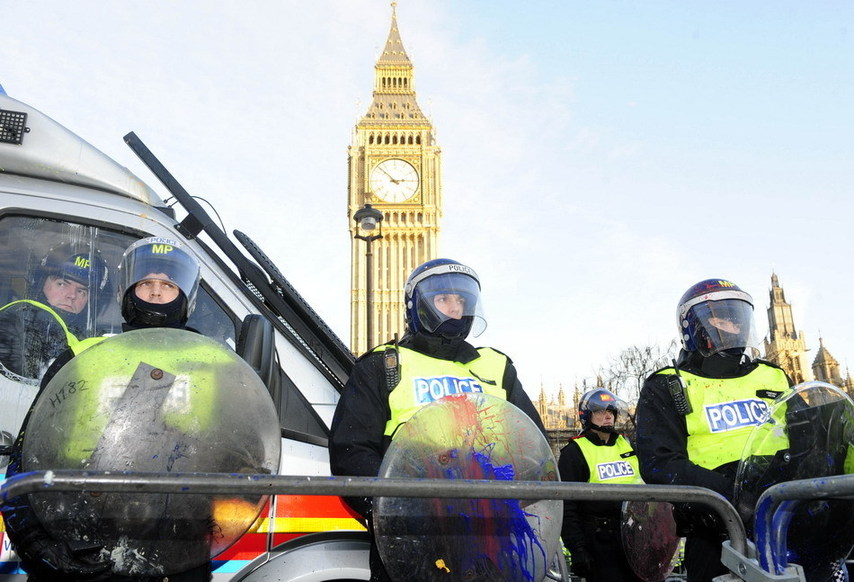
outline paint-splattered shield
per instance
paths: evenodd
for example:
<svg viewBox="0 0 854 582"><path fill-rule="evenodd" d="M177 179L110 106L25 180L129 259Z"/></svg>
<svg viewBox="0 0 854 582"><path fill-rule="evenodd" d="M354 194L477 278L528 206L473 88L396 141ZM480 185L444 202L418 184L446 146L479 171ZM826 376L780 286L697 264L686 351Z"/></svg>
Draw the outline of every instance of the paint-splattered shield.
<svg viewBox="0 0 854 582"><path fill-rule="evenodd" d="M627 559L636 575L647 582L658 582L665 579L673 570L677 562L681 539L677 536L672 504L665 502L625 501L622 505L621 535Z"/></svg>
<svg viewBox="0 0 854 582"><path fill-rule="evenodd" d="M373 521L380 555L390 575L397 581L541 581L558 549L562 515L562 502L558 500L435 499L382 497L375 500ZM467 394L447 397L424 407L398 430L381 466L379 476L390 478L469 479L547 481L557 480L556 461L546 439L528 416L509 402L483 394Z"/></svg>
<svg viewBox="0 0 854 582"><path fill-rule="evenodd" d="M81 353L61 369L38 398L23 441L23 470L72 469L171 473L208 472L276 473L281 445L277 414L266 389L253 369L232 351L199 334L179 330L151 329L128 332L108 339ZM29 498L43 526L58 538L102 545L117 574L151 576L180 572L204 563L227 548L254 523L266 499L200 495L84 492L33 494Z"/></svg>
<svg viewBox="0 0 854 582"><path fill-rule="evenodd" d="M807 382L797 386L776 400L763 423L754 428L745 447L736 478L735 504L751 534L756 501L766 489L779 482L854 473L854 402L836 386L821 382ZM787 536L788 555L785 562L803 565L809 582L830 580L837 563L849 554L854 544L854 501L818 499L799 503L790 524Z"/></svg>

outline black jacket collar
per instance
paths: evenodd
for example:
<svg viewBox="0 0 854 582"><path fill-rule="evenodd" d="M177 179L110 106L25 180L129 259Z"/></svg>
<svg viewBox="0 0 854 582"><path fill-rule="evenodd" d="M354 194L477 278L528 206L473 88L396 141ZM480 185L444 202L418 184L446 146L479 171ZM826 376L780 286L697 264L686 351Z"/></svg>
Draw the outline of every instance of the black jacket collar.
<svg viewBox="0 0 854 582"><path fill-rule="evenodd" d="M683 348L680 352L677 364L679 369L690 373L709 378L715 378L720 379L741 377L753 371L758 364L754 361L745 361L741 358L726 354L717 354L705 357L698 352L687 352Z"/></svg>
<svg viewBox="0 0 854 582"><path fill-rule="evenodd" d="M419 352L428 356L450 361L455 361L463 363L467 363L479 357L477 350L463 339L454 339L450 340L442 337L417 333L405 335L400 341L399 345Z"/></svg>

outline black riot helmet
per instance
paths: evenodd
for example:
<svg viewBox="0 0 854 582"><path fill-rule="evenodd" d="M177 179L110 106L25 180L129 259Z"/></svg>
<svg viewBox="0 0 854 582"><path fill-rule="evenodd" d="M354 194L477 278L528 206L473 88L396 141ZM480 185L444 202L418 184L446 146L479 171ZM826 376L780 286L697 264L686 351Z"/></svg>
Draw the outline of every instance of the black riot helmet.
<svg viewBox="0 0 854 582"><path fill-rule="evenodd" d="M687 352L699 352L702 356L707 357L717 354L740 357L744 355L751 359L758 353L758 343L754 322L752 297L730 281L723 279L707 279L696 284L685 292L679 302L677 310L677 320L683 347Z"/></svg>
<svg viewBox="0 0 854 582"><path fill-rule="evenodd" d="M407 281L405 288L405 310L406 322L410 332L449 337L465 338L471 333L478 337L486 328L480 293L480 284L476 271L452 259L440 258L426 262L414 269ZM442 306L452 302L455 312Z"/></svg>
<svg viewBox="0 0 854 582"><path fill-rule="evenodd" d="M122 314L127 324L136 327L183 327L194 308L200 280L200 269L198 261L184 249L180 243L171 239L156 237L151 237L134 242L124 253L119 266L118 300L121 306ZM151 303L138 297L134 291L138 283L149 280L159 280L177 286L179 293L177 298L167 303Z"/></svg>
<svg viewBox="0 0 854 582"><path fill-rule="evenodd" d="M51 306L67 320L78 319L85 321L88 310L93 316L103 312L110 303L109 297L112 293L112 282L109 269L99 250L86 243L62 243L51 248L40 261L36 268L32 282L33 286L31 297L44 301L43 289L48 278L53 277L77 283L88 288L89 297L87 308L79 313L69 313L55 306Z"/></svg>
<svg viewBox="0 0 854 582"><path fill-rule="evenodd" d="M627 407L625 402L620 399L612 392L604 388L595 388L584 393L578 406L579 419L582 425L583 430L591 429L603 432L616 433L616 423L621 413L627 413ZM614 426L601 426L597 425L592 422L592 413L598 411L610 410L614 415Z"/></svg>

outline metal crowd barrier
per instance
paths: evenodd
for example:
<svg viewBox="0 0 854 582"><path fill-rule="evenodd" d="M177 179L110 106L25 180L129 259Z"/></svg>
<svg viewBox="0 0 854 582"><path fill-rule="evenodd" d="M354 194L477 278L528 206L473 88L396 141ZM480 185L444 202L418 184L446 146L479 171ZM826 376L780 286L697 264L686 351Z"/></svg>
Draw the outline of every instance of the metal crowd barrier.
<svg viewBox="0 0 854 582"><path fill-rule="evenodd" d="M787 482L773 486L763 493L757 504L757 546L747 540L744 526L735 508L721 495L701 487L669 485L615 485L566 482L411 479L388 479L369 477L332 477L199 473L169 474L130 472L125 473L58 470L23 473L7 479L0 487L0 502L25 494L70 491L239 495L331 495L340 496L519 499L592 501L604 500L690 502L704 504L719 515L728 532L729 539L722 547L722 561L734 574L718 579L752 582L792 582L804 580L800 566L785 563L786 512L791 512L793 502L819 498L854 498L854 475Z"/></svg>

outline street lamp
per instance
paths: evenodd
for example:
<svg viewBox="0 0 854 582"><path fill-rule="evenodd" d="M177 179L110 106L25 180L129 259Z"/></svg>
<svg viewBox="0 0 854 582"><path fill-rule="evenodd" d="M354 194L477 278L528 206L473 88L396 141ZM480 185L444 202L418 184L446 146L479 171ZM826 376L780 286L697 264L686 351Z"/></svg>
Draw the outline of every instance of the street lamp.
<svg viewBox="0 0 854 582"><path fill-rule="evenodd" d="M372 241L383 238L381 225L383 218L382 212L374 208L370 204L366 204L355 213L353 217L359 230L353 237L366 242L366 327L367 344L366 350L372 347L373 334L372 325L373 291L372 276L373 268ZM367 234L359 234L360 230ZM371 234L377 229L377 234Z"/></svg>

